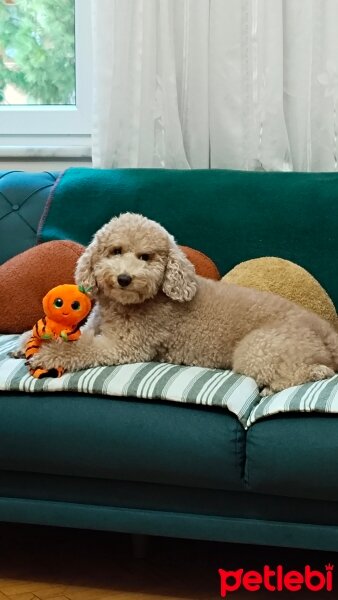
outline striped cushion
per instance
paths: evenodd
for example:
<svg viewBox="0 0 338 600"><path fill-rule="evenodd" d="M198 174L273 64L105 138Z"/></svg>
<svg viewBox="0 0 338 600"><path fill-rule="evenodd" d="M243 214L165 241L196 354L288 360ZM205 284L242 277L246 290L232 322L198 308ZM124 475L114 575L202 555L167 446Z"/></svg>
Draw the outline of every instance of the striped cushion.
<svg viewBox="0 0 338 600"><path fill-rule="evenodd" d="M266 398L261 398L254 380L225 370L180 366L163 363L138 363L109 367L99 367L67 374L57 379L48 378L39 380L30 376L23 360L11 359L7 353L17 346L18 335L0 335L0 391L43 392L74 392L181 402L224 408L235 414L245 429L259 420L279 413L294 412L314 412L338 414L338 375L326 380L293 387Z"/></svg>
<svg viewBox="0 0 338 600"><path fill-rule="evenodd" d="M29 374L24 360L12 359L7 353L16 347L18 336L0 336L0 391L43 392L75 392L113 396L119 396L190 403L224 408L234 413L245 428L253 406L261 400L255 380L225 370L180 366L163 363L138 363L109 367L99 367L73 373L66 374L59 378L34 379Z"/></svg>
<svg viewBox="0 0 338 600"><path fill-rule="evenodd" d="M325 380L292 387L284 390L271 396L261 399L260 403L253 406L247 422L247 428L258 420L275 414L289 412L314 412L338 414L338 374L333 377Z"/></svg>

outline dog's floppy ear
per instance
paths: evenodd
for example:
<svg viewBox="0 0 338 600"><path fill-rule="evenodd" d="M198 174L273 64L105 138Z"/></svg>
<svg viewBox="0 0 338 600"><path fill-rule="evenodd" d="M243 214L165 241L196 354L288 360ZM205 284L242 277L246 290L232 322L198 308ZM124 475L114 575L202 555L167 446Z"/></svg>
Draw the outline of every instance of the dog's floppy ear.
<svg viewBox="0 0 338 600"><path fill-rule="evenodd" d="M166 269L162 286L163 292L172 300L181 302L190 301L194 296L197 290L197 281L194 267L186 257L183 252L179 249L172 238L169 251Z"/></svg>
<svg viewBox="0 0 338 600"><path fill-rule="evenodd" d="M94 240L86 249L82 255L79 259L76 266L75 273L75 281L78 286L82 286L87 289L90 296L95 296L97 292L97 285L92 266L93 260L93 255L95 251L96 242Z"/></svg>

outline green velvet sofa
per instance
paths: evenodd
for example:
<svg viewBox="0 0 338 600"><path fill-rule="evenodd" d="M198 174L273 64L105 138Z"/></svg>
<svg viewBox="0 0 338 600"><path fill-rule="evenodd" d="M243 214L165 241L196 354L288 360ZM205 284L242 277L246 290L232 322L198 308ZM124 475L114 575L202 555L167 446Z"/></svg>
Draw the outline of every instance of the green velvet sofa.
<svg viewBox="0 0 338 600"><path fill-rule="evenodd" d="M261 420L245 431L235 416L226 410L173 403L79 395L9 393L0 394L0 521L101 529L132 533L331 550L338 551L338 416L291 413ZM195 247L209 255L223 274L240 261L263 255L281 256L296 262L313 272L338 306L338 174L279 174L212 171L181 171L123 170L110 173L110 187L100 181L107 173L80 169L74 171L83 208L76 220L64 217L65 227L62 234L85 244L100 224L122 210L140 212L158 220L175 235L179 243ZM58 173L0 172L0 263L36 244L39 221ZM57 237L59 228L50 226L44 236ZM0 298L0 304L8 302L11 298ZM69 208L71 213L73 199L70 195Z"/></svg>

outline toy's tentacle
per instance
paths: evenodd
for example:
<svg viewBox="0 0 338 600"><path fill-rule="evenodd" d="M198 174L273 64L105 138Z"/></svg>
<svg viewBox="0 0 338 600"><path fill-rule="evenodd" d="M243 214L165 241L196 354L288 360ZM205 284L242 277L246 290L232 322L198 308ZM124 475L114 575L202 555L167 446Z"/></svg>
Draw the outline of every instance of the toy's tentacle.
<svg viewBox="0 0 338 600"><path fill-rule="evenodd" d="M41 346L41 340L33 335L29 340L26 345L25 354L26 359L28 360L34 355L38 352Z"/></svg>
<svg viewBox="0 0 338 600"><path fill-rule="evenodd" d="M48 370L38 367L33 369L31 368L29 371L32 376L39 379L46 377L60 377L64 372L63 368L52 369ZM42 344L42 337L36 337L34 334L29 340L26 345L25 356L28 362L40 349ZM39 329L38 322L35 327Z"/></svg>
<svg viewBox="0 0 338 600"><path fill-rule="evenodd" d="M37 338L41 338L41 337L45 332L46 322L44 317L43 319L41 319L34 325L33 330L33 336L35 336Z"/></svg>
<svg viewBox="0 0 338 600"><path fill-rule="evenodd" d="M43 369L38 367L34 369L30 369L30 374L35 378L40 379L48 377L57 378L55 377L60 377L64 374L64 369L62 368L57 368L46 370L48 369Z"/></svg>
<svg viewBox="0 0 338 600"><path fill-rule="evenodd" d="M78 323L69 331L65 331L65 330L61 331L60 335L64 341L75 341L79 339L81 335L80 328L84 323L86 320L85 318Z"/></svg>
<svg viewBox="0 0 338 600"><path fill-rule="evenodd" d="M51 329L48 325L48 321L46 317L44 317L41 319L34 325L33 330L33 336L34 336L40 339L51 339L54 337Z"/></svg>
<svg viewBox="0 0 338 600"><path fill-rule="evenodd" d="M68 341L75 341L79 339L81 335L80 329L76 331L71 331L67 336Z"/></svg>

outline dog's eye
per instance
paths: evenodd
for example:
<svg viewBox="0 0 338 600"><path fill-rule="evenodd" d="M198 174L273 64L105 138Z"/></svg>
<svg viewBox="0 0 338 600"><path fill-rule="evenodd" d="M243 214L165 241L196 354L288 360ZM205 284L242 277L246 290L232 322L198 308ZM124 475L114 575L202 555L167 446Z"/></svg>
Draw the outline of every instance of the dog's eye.
<svg viewBox="0 0 338 600"><path fill-rule="evenodd" d="M111 252L112 255L118 255L122 254L122 249L121 247L118 247L114 248Z"/></svg>
<svg viewBox="0 0 338 600"><path fill-rule="evenodd" d="M150 255L147 253L143 253L138 256L139 259L145 261L149 261L150 259Z"/></svg>

